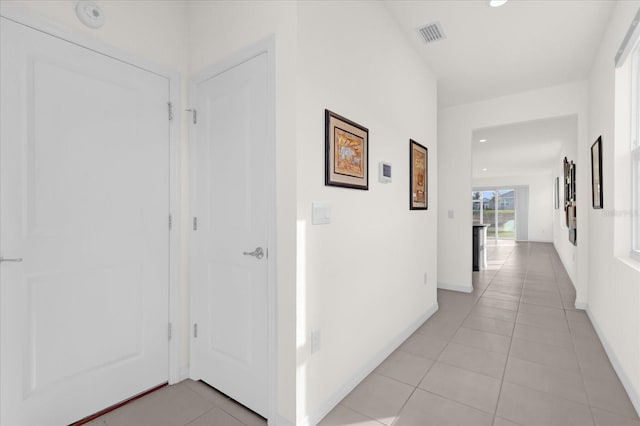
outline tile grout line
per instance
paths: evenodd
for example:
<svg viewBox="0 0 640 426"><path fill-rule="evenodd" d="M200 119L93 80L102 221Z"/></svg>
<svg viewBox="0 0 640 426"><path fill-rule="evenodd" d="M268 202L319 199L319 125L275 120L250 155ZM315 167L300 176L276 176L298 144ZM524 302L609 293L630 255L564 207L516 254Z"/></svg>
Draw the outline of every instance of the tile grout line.
<svg viewBox="0 0 640 426"><path fill-rule="evenodd" d="M573 337L573 333L569 325L569 321L567 315L567 311L564 305L564 301L562 301L564 318L567 324L569 330L569 334L571 341L571 346L573 350L580 373L581 382L584 390L592 422L594 425L596 424L594 416L590 398L588 393L583 370L578 358L577 351ZM554 271L554 279L558 277L555 276L557 275L556 268L552 261L552 268ZM575 305L575 296L574 298L574 307ZM555 280L556 284L557 286L557 280Z"/></svg>
<svg viewBox="0 0 640 426"><path fill-rule="evenodd" d="M353 408L343 404L341 400L336 407L340 406L351 411L360 415L377 423L381 425L387 426L386 424L381 422L377 419L376 419ZM321 423L324 419L324 418L320 421ZM332 408L332 412L335 408L335 406L333 410Z"/></svg>
<svg viewBox="0 0 640 426"><path fill-rule="evenodd" d="M391 426L394 426L400 417L400 415L406 406L408 402L413 396L418 389L424 391L453 402L456 403L467 406L474 409L490 414L490 413L482 410L478 410L476 407L472 407L468 405L444 396L419 388L419 385L424 379L428 373L439 360L442 354L452 342L453 337L454 337L458 330L462 327L464 323L470 315L477 303L490 285L495 277L496 273L491 278L487 286L483 289L481 293L471 306L471 308L458 327L457 327L455 332L447 339L447 343L439 353L437 358L424 374L412 392L399 410L397 415L393 421L392 420ZM495 421L495 407L494 412L492 420L492 425ZM456 342L452 343L460 344ZM468 345L462 345L468 347ZM461 368L460 366L456 368ZM471 371L470 369L466 371ZM490 375L486 377L491 377ZM450 365L445 363L443 364ZM496 405L497 407L497 400ZM501 383L502 386L502 380Z"/></svg>
<svg viewBox="0 0 640 426"><path fill-rule="evenodd" d="M586 392L586 386L585 389L585 395L587 398L587 404L577 401L561 396L527 386L527 384L515 383L508 381L506 382L519 386L538 392L551 395L555 397L571 403L579 404L583 406L589 407L592 420L595 425L595 420L592 413L590 404L588 401L588 396ZM536 361L522 360L529 362L538 364L548 368L554 368L556 367L549 366L535 362ZM562 346L545 343L551 346L562 348ZM536 343L542 343L538 342L532 340L526 339L521 339ZM580 372L581 380L584 381L584 377ZM513 356L518 359L522 359L521 358ZM580 371L580 367L578 362L579 371ZM574 355L576 353L574 347ZM508 358L512 356L509 354ZM503 380L503 382L507 380ZM583 385L584 388L584 382Z"/></svg>
<svg viewBox="0 0 640 426"><path fill-rule="evenodd" d="M520 306L520 302L522 298L522 294L524 291L524 286L526 282L526 278L528 271L528 266L525 272L523 283L523 287L518 304L516 312L516 316L513 327L512 334L509 341L509 347L506 355L506 359L499 388L493 415L493 423L495 426L495 421L497 417L497 412L501 397L502 393L503 386L505 382L506 371L509 363L509 355L510 353L515 331L515 327L517 322L517 318ZM501 269L511 256L513 255L513 250L507 258L503 264L500 269Z"/></svg>

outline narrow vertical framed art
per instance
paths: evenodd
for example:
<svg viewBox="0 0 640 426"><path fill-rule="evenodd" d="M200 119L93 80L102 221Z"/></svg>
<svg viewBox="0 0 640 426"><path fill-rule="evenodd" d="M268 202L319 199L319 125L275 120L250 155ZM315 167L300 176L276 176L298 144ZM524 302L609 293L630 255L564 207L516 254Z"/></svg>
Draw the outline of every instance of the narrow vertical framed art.
<svg viewBox="0 0 640 426"><path fill-rule="evenodd" d="M601 135L591 147L591 162L592 184L592 207L595 209L603 209L602 176L602 146Z"/></svg>
<svg viewBox="0 0 640 426"><path fill-rule="evenodd" d="M410 210L428 210L428 149L414 140L410 139Z"/></svg>

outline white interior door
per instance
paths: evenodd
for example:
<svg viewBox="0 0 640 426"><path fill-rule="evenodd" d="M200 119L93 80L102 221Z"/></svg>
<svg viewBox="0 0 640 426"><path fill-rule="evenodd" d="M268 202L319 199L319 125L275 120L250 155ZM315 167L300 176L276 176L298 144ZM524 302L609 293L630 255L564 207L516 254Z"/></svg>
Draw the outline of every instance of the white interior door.
<svg viewBox="0 0 640 426"><path fill-rule="evenodd" d="M205 381L263 416L267 416L267 365L268 228L270 217L270 190L267 169L268 147L267 57L264 53L223 72L197 82L194 87L197 117L195 144L192 165L194 169L192 187L194 214L197 218L197 229L192 234L194 251L192 258L193 319L197 332L192 348L192 376Z"/></svg>
<svg viewBox="0 0 640 426"><path fill-rule="evenodd" d="M0 313L1 425L39 426L68 424L166 381L168 376L169 143L168 101L168 79L0 17L1 166L0 199L0 254L7 260L0 263Z"/></svg>

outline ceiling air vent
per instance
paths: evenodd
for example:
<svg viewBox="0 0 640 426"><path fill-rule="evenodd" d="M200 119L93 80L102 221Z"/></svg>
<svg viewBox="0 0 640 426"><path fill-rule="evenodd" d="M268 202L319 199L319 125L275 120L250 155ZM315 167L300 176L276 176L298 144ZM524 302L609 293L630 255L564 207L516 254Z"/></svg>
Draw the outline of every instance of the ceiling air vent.
<svg viewBox="0 0 640 426"><path fill-rule="evenodd" d="M446 38L444 31L440 22L435 22L424 26L418 29L418 31L425 42L425 43L429 43L437 41Z"/></svg>

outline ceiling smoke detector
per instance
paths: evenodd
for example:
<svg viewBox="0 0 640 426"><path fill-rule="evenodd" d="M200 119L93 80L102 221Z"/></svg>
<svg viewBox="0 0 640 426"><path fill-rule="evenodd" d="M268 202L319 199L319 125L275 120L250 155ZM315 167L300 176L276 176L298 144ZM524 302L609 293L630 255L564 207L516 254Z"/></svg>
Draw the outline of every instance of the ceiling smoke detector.
<svg viewBox="0 0 640 426"><path fill-rule="evenodd" d="M429 43L444 39L446 38L443 28L439 21L426 25L418 29L418 31L425 43Z"/></svg>
<svg viewBox="0 0 640 426"><path fill-rule="evenodd" d="M75 7L76 14L80 21L90 28L96 29L102 27L104 23L105 18L101 8L93 1L89 0L79 0L76 4L76 9Z"/></svg>

